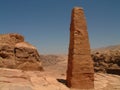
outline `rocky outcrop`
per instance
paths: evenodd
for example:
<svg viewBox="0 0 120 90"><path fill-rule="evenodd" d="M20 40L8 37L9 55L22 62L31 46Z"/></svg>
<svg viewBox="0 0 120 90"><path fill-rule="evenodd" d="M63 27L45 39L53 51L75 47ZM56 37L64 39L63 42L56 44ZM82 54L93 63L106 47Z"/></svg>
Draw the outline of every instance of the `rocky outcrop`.
<svg viewBox="0 0 120 90"><path fill-rule="evenodd" d="M5 43L0 43L0 58L3 59L14 59L15 55L14 57L14 45L10 45Z"/></svg>
<svg viewBox="0 0 120 90"><path fill-rule="evenodd" d="M95 50L92 54L92 56L94 63L95 71L98 72L102 72L107 73L116 74L120 75L120 50L106 50L102 51L99 51L101 52L97 51L95 53Z"/></svg>
<svg viewBox="0 0 120 90"><path fill-rule="evenodd" d="M18 62L18 60L21 61L32 61L37 60L35 61L40 61L40 57L38 53L36 48L30 44L26 42L20 42L22 43L17 43L15 46L14 53L15 51L15 57Z"/></svg>
<svg viewBox="0 0 120 90"><path fill-rule="evenodd" d="M58 65L57 63L57 65L53 67L55 68L47 71L45 70L44 72L34 71L25 71L14 69L6 69L0 68L0 90L120 90L120 76L108 74L100 73L95 73L95 76L94 89L72 89L68 88L65 84L65 81L66 75L63 75L65 76L58 74L63 72L60 71L62 70L56 70L56 72L53 71L57 68L58 68L59 63ZM65 69L61 69L64 70L64 74L66 71ZM62 62L61 64L63 66ZM66 61L66 63L65 66L67 63ZM63 62L65 61L61 61Z"/></svg>
<svg viewBox="0 0 120 90"><path fill-rule="evenodd" d="M72 14L70 30L70 40L69 51L68 62L67 79L67 85L72 88L83 89L89 89L94 88L94 71L93 64L90 53L90 48L88 35L87 28L86 20L85 18L83 9L77 7L73 9Z"/></svg>
<svg viewBox="0 0 120 90"><path fill-rule="evenodd" d="M42 69L40 59L39 53L38 53L36 48L30 44L24 41L24 37L18 34L4 34L0 35L0 67L11 68L15 68L25 70L40 70Z"/></svg>
<svg viewBox="0 0 120 90"><path fill-rule="evenodd" d="M12 45L14 46L15 44L20 42L24 42L24 37L22 35L11 33L13 34L0 34L0 43L2 43L3 45L3 43L7 44Z"/></svg>

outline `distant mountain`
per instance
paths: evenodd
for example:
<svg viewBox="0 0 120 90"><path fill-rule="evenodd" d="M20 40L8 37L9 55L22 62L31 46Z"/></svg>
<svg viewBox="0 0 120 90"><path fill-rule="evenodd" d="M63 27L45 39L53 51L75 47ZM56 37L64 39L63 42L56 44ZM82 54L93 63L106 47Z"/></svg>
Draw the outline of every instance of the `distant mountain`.
<svg viewBox="0 0 120 90"><path fill-rule="evenodd" d="M92 48L92 53L96 52L100 52L113 51L120 51L120 44L118 45L113 45L104 47L93 49Z"/></svg>
<svg viewBox="0 0 120 90"><path fill-rule="evenodd" d="M115 46L110 46L96 49L92 50L92 54L91 55L94 62L94 68L95 72L99 72L110 73L120 75L120 45L113 45ZM47 70L49 71L54 70L52 71L59 73L56 71L60 71L61 76L63 74L65 75L66 72L65 71L67 70L67 66L68 56L66 55L40 55L40 59L42 63L42 65L45 71Z"/></svg>

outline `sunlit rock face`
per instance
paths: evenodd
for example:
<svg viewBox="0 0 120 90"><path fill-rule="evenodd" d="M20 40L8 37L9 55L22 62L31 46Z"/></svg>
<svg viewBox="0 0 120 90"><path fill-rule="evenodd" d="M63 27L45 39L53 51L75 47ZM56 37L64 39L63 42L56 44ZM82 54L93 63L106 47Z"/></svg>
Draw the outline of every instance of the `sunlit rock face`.
<svg viewBox="0 0 120 90"><path fill-rule="evenodd" d="M24 41L24 37L22 35L13 33L11 34L0 34L0 67L8 68L12 68L26 70L40 70L42 69L40 59L39 53L38 53L36 48L32 45Z"/></svg>
<svg viewBox="0 0 120 90"><path fill-rule="evenodd" d="M78 7L75 7L72 12L71 22L70 29L70 38L69 51L68 62L67 79L67 83L68 87L80 89L89 89L94 88L94 73L93 62L91 58L90 52L90 48L88 35L87 28L86 20L85 18L83 9Z"/></svg>

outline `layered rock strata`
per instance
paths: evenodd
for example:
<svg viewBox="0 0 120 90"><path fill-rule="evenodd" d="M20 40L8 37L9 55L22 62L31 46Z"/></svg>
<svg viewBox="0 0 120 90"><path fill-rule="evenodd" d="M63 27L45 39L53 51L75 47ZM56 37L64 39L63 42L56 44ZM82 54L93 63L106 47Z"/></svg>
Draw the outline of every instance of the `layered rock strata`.
<svg viewBox="0 0 120 90"><path fill-rule="evenodd" d="M25 70L40 70L42 69L41 64L39 53L38 53L36 48L32 45L24 41L24 37L22 35L16 34L1 34L0 37L0 67L9 68L13 68Z"/></svg>

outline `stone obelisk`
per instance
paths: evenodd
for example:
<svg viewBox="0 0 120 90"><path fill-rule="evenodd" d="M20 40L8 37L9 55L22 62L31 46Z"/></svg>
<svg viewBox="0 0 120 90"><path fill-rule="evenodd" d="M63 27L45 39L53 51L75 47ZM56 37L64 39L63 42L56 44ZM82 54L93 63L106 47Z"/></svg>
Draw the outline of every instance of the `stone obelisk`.
<svg viewBox="0 0 120 90"><path fill-rule="evenodd" d="M90 47L88 35L87 28L86 19L84 14L84 10L82 8L76 7L72 10L71 24L70 27L70 39L69 50L68 61L67 78L67 83L68 87L72 88L83 89L90 89L94 88L94 73L93 62L91 58L90 51Z"/></svg>

